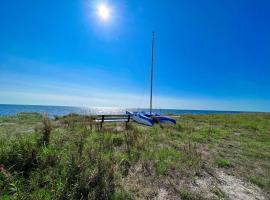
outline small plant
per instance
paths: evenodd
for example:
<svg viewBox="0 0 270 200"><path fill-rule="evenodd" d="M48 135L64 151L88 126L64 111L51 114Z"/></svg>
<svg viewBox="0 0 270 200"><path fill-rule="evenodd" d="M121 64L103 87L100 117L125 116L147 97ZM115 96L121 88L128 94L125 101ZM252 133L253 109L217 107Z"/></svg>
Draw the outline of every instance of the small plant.
<svg viewBox="0 0 270 200"><path fill-rule="evenodd" d="M192 200L192 196L190 192L187 188L183 188L181 189L180 190L180 195L181 199L186 200Z"/></svg>
<svg viewBox="0 0 270 200"><path fill-rule="evenodd" d="M42 120L43 124L42 133L43 134L42 141L43 145L48 145L50 141L50 137L52 129L52 125L47 113L46 112L43 116L43 122Z"/></svg>
<svg viewBox="0 0 270 200"><path fill-rule="evenodd" d="M218 167L224 168L228 168L232 166L230 161L226 159L220 159L216 160L216 165L217 163Z"/></svg>

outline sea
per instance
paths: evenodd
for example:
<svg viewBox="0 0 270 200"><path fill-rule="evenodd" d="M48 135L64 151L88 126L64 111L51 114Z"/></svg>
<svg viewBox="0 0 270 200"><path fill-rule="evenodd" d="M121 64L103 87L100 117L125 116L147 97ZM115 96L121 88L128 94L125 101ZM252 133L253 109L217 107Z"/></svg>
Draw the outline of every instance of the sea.
<svg viewBox="0 0 270 200"><path fill-rule="evenodd" d="M124 114L128 111L136 111L149 112L149 109L126 108L104 107L82 107L62 106L58 106L36 105L18 105L0 104L0 116L10 116L15 115L19 113L26 112L35 112L43 114L43 113L47 113L50 117L67 115L72 113L86 115L105 115ZM195 114L223 114L227 113L231 114L242 113L238 111L228 111L206 110L195 110L173 109L153 109L153 112L158 114L171 115Z"/></svg>

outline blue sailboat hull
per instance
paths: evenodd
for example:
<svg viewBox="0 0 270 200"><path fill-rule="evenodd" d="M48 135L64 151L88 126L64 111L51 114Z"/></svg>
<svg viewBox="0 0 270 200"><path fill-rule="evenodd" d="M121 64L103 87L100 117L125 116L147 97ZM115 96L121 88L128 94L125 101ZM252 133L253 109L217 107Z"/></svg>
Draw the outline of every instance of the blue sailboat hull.
<svg viewBox="0 0 270 200"><path fill-rule="evenodd" d="M172 124L172 125L176 124L176 120L172 118L169 117L156 114L152 114L140 112L130 112L128 111L125 113L131 115L131 118L138 123L143 124L148 126L152 126L156 123L167 124Z"/></svg>
<svg viewBox="0 0 270 200"><path fill-rule="evenodd" d="M138 123L143 124L149 126L153 126L154 124L154 120L149 117L145 116L143 113L139 112L128 112L128 111L125 113L131 115L131 118Z"/></svg>

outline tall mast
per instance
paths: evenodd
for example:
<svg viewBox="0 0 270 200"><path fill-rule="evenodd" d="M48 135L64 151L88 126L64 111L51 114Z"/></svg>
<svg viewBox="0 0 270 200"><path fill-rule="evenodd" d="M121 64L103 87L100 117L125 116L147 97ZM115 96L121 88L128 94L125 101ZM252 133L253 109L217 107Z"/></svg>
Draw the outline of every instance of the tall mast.
<svg viewBox="0 0 270 200"><path fill-rule="evenodd" d="M151 84L150 93L150 116L152 113L152 101L153 85L153 76L154 68L153 70L154 66L154 32L152 32L152 55L151 70L151 82L150 86Z"/></svg>

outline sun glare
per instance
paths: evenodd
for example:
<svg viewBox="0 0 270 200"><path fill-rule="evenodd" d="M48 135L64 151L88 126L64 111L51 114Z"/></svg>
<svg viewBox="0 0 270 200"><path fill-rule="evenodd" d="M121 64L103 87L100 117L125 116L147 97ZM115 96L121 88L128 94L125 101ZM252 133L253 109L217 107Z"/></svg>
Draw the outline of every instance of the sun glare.
<svg viewBox="0 0 270 200"><path fill-rule="evenodd" d="M107 5L103 4L102 4L98 6L97 9L98 16L103 20L105 21L109 20L111 13L110 9Z"/></svg>

